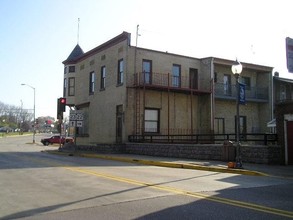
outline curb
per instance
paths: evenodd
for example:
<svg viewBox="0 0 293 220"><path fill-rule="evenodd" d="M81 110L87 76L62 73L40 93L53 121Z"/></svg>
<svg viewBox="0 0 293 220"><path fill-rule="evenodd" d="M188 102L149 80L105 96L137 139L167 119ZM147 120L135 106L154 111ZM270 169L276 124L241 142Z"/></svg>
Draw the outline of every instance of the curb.
<svg viewBox="0 0 293 220"><path fill-rule="evenodd" d="M210 166L195 165L182 163L177 163L161 161L144 160L124 157L119 157L104 155L95 154L81 153L72 153L48 150L44 152L46 152L52 154L60 155L75 156L90 158L94 158L124 162L141 164L148 165L156 166L173 168L190 169L207 171L214 172L231 173L244 175L257 176L269 176L268 174L256 171L241 169L225 168Z"/></svg>

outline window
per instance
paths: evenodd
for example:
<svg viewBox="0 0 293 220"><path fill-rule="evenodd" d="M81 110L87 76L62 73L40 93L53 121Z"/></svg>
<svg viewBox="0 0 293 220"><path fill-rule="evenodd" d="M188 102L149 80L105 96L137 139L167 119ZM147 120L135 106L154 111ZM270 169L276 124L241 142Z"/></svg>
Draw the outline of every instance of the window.
<svg viewBox="0 0 293 220"><path fill-rule="evenodd" d="M69 66L69 73L74 72L75 72L75 66Z"/></svg>
<svg viewBox="0 0 293 220"><path fill-rule="evenodd" d="M179 65L173 64L172 73L172 86L175 87L180 87L181 70L181 66Z"/></svg>
<svg viewBox="0 0 293 220"><path fill-rule="evenodd" d="M280 88L280 101L282 101L286 100L286 86L285 85L281 85Z"/></svg>
<svg viewBox="0 0 293 220"><path fill-rule="evenodd" d="M93 72L91 72L89 76L89 94L93 94L95 89L95 73Z"/></svg>
<svg viewBox="0 0 293 220"><path fill-rule="evenodd" d="M217 83L217 72L214 72L214 83Z"/></svg>
<svg viewBox="0 0 293 220"><path fill-rule="evenodd" d="M145 119L144 124L145 124L144 129L145 132L158 133L159 131L159 110L157 109L145 109L145 113L144 118Z"/></svg>
<svg viewBox="0 0 293 220"><path fill-rule="evenodd" d="M124 68L124 64L123 59L120 59L118 62L118 73L117 84L119 85L123 84L123 80L124 74L123 70Z"/></svg>
<svg viewBox="0 0 293 220"><path fill-rule="evenodd" d="M245 84L245 88L246 90L250 90L251 88L251 84L250 77L241 77L241 83Z"/></svg>
<svg viewBox="0 0 293 220"><path fill-rule="evenodd" d="M101 68L101 79L100 83L101 81L100 88L102 90L106 89L105 88L105 84L106 74L106 68L107 67L103 66Z"/></svg>
<svg viewBox="0 0 293 220"><path fill-rule="evenodd" d="M74 96L75 94L75 78L74 77L70 77L68 80L68 96Z"/></svg>
<svg viewBox="0 0 293 220"><path fill-rule="evenodd" d="M231 92L231 75L225 74L224 73L223 83L224 95L232 96L230 95L232 95Z"/></svg>
<svg viewBox="0 0 293 220"><path fill-rule="evenodd" d="M147 84L151 84L151 80L152 66L152 61L150 60L143 60L142 70L143 74L143 83Z"/></svg>
<svg viewBox="0 0 293 220"><path fill-rule="evenodd" d="M68 73L67 72L67 67L65 65L64 70L64 74Z"/></svg>
<svg viewBox="0 0 293 220"><path fill-rule="evenodd" d="M67 80L65 77L64 82L63 95L64 98L66 96L67 84Z"/></svg>

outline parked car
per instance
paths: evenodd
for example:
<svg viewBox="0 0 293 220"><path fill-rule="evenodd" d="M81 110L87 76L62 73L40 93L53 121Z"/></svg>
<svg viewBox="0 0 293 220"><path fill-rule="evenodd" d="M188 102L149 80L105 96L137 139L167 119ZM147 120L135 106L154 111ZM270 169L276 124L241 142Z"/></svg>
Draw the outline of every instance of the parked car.
<svg viewBox="0 0 293 220"><path fill-rule="evenodd" d="M41 143L46 146L50 145L49 144L53 145L51 144L60 144L60 141L62 145L65 143L73 143L74 141L72 137L61 137L61 141L60 139L60 135L55 135L48 138L45 138L41 139Z"/></svg>
<svg viewBox="0 0 293 220"><path fill-rule="evenodd" d="M4 132L7 133L15 131L11 128L9 127L0 127L0 132Z"/></svg>

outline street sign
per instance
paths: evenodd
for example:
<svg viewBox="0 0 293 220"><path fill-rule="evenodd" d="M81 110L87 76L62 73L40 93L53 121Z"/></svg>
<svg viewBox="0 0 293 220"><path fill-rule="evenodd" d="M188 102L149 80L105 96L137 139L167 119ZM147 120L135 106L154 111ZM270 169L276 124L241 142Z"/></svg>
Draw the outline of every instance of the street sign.
<svg viewBox="0 0 293 220"><path fill-rule="evenodd" d="M286 50L287 66L288 72L293 73L293 39L292 39L288 37L286 39Z"/></svg>
<svg viewBox="0 0 293 220"><path fill-rule="evenodd" d="M70 123L70 126L73 127L82 127L83 125L84 116L83 111L77 110L73 111L70 111L69 119Z"/></svg>
<svg viewBox="0 0 293 220"><path fill-rule="evenodd" d="M70 127L76 127L76 121L70 121L69 124Z"/></svg>
<svg viewBox="0 0 293 220"><path fill-rule="evenodd" d="M70 113L69 120L72 121L83 121L84 116L83 118L83 112L79 111L71 111Z"/></svg>
<svg viewBox="0 0 293 220"><path fill-rule="evenodd" d="M76 126L77 127L83 127L83 121L77 121Z"/></svg>

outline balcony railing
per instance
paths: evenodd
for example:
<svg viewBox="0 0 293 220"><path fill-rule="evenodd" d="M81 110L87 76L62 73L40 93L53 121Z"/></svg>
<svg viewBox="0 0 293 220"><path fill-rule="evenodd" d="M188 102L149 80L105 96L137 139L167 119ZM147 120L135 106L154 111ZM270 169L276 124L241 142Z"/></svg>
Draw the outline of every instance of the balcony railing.
<svg viewBox="0 0 293 220"><path fill-rule="evenodd" d="M221 83L216 83L215 86L215 97L218 98L225 98L229 99L237 97L236 96L236 85L225 84ZM246 87L245 96L247 101L248 100L259 100L268 101L269 97L268 90L268 88L252 87Z"/></svg>
<svg viewBox="0 0 293 220"><path fill-rule="evenodd" d="M210 93L211 91L211 85L209 80L198 80L191 81L189 76L175 76L171 74L167 73L141 72L143 73L137 73L132 76L128 79L127 86L132 87L134 86L137 87L155 88L168 89L180 91L189 91L191 90L195 92L202 93Z"/></svg>

